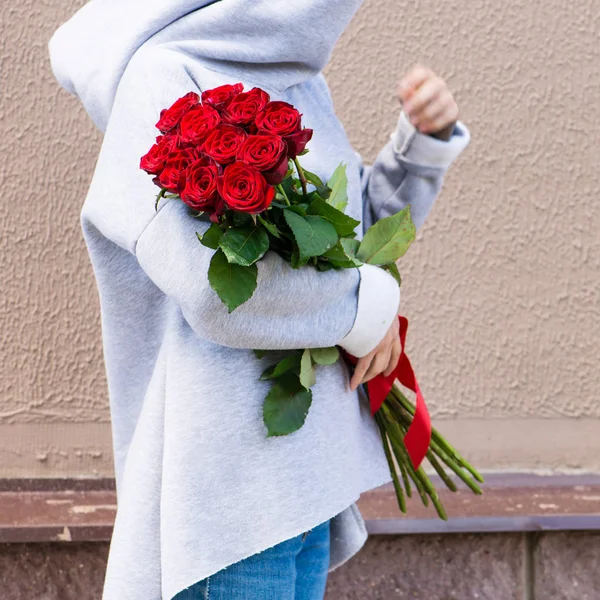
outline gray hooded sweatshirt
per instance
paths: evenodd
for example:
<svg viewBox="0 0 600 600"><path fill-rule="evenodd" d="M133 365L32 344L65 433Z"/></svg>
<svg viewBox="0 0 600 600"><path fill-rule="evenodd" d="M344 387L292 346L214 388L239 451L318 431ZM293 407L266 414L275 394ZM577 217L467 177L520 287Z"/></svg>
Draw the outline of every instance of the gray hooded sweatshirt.
<svg viewBox="0 0 600 600"><path fill-rule="evenodd" d="M355 504L360 494L391 480L379 436L362 389L349 391L349 368L342 362L318 368L313 400L305 425L292 435L267 439L261 406L270 384L258 380L263 369L292 349L339 345L356 356L364 356L378 344L399 310L399 290L391 276L376 266L318 272L312 266L295 270L271 251L258 263L258 286L252 298L230 314L206 281L212 251L199 243L195 232L204 233L210 222L192 217L188 207L178 199L162 200L157 213L153 207L157 189L138 162L154 141L159 112L185 93L241 81L246 87L261 86L275 99L295 104L314 133L303 165L327 180L340 162L348 163L348 214L362 221L358 240L370 224L409 205L417 227L421 227L440 189L447 168L469 142L469 130L459 120L448 142L416 132L402 112L394 132L372 167L366 167L351 146L336 116L322 70L338 37L362 2L358 0L91 0L58 29L48 44L54 76L66 90L77 96L104 137L91 183L81 211L81 225L99 291L104 354L110 403L118 506L103 595L103 600L169 600L197 581L331 518L331 570L357 552L367 538L364 524ZM251 349L275 350L259 361Z"/></svg>

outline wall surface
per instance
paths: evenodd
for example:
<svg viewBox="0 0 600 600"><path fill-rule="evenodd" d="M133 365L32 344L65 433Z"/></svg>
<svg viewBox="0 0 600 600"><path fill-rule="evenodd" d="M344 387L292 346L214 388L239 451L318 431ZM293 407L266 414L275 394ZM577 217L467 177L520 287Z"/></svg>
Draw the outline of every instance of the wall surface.
<svg viewBox="0 0 600 600"><path fill-rule="evenodd" d="M597 551L600 535L596 533L570 533L461 535L435 536L382 536L370 538L360 553L329 576L325 600L524 600L597 600L600 587L600 557ZM2 600L98 600L101 595L109 544L77 543L50 544L0 544L0 571L3 575Z"/></svg>
<svg viewBox="0 0 600 600"><path fill-rule="evenodd" d="M470 128L473 142L449 172L439 201L409 254L402 260L404 312L412 321L408 345L427 399L439 425L461 443L469 457L488 468L600 468L600 369L600 222L598 152L600 121L595 114L600 98L600 15L595 0L532 2L517 0L505 2L367 0L338 46L327 72L337 109L355 146L371 161L394 126L399 108L394 97L396 80L415 62L424 62L447 79L459 103L462 119ZM110 474L112 470L108 403L100 334L99 306L93 276L79 227L79 213L102 139L77 101L60 88L51 74L46 45L54 29L83 4L80 0L0 2L0 133L7 149L0 164L0 475Z"/></svg>

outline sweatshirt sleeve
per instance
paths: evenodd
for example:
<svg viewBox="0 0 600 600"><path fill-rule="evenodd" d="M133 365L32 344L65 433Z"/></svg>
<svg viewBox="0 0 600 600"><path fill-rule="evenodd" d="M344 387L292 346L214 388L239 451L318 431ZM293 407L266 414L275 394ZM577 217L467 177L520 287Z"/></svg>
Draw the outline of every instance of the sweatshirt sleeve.
<svg viewBox="0 0 600 600"><path fill-rule="evenodd" d="M295 349L338 345L360 358L376 347L396 317L399 305L399 288L392 276L378 267L371 265L321 272L310 266L295 270L275 252L269 251L257 264L258 275L256 288L252 297L230 313L208 282L208 267L214 251L199 242L196 232L202 235L211 223L195 216L179 198L163 199L155 213L154 202L158 189L139 167L140 158L154 141L157 132L155 126L160 110L188 92L227 83L214 72L207 73L205 82L201 71L195 68L194 77L176 52L153 50L149 53L138 52L129 64L118 88L82 217L106 237L133 254L142 270L155 285L177 305L186 321L197 335L223 346L244 349Z"/></svg>
<svg viewBox="0 0 600 600"><path fill-rule="evenodd" d="M390 140L380 152L372 166L362 166L361 178L363 193L363 231L379 220L396 213L410 204L412 218L417 229L421 228L440 191L446 171L468 144L470 140L470 133L464 122L457 121L450 139L446 141L418 132L410 122L405 113L401 110L395 131L390 136Z"/></svg>
<svg viewBox="0 0 600 600"><path fill-rule="evenodd" d="M238 348L271 349L292 349L339 345L355 356L363 356L372 350L383 337L398 312L399 287L390 275L378 267L366 265L356 268L320 272L310 265L296 270L271 250L257 263L258 275L256 288L252 297L230 313L210 285L207 276L210 260L214 251L202 245L196 237L196 232L203 234L210 224L192 216L185 204L177 199L169 199L144 230L136 243L136 256L143 270L163 292L177 302L186 320L198 335L220 345Z"/></svg>

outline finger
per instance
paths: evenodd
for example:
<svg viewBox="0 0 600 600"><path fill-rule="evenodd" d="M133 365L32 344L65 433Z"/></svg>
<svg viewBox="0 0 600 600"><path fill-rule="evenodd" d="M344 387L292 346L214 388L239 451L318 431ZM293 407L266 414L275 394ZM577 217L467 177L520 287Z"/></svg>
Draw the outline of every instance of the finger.
<svg viewBox="0 0 600 600"><path fill-rule="evenodd" d="M398 338L394 343L390 354L390 358L388 366L384 372L385 377L389 376L396 367L401 353L401 346L400 341Z"/></svg>
<svg viewBox="0 0 600 600"><path fill-rule="evenodd" d="M350 389L355 390L361 382L363 377L370 365L373 355L369 354L364 357L359 358L356 364L350 383Z"/></svg>
<svg viewBox="0 0 600 600"><path fill-rule="evenodd" d="M369 368L366 372L361 382L364 383L375 377L383 371L389 362L390 356L391 348L389 348L384 351L378 353L372 362Z"/></svg>
<svg viewBox="0 0 600 600"><path fill-rule="evenodd" d="M413 124L416 126L438 118L455 104L454 99L450 91L446 89L436 96L433 100L423 107L418 116L413 120Z"/></svg>
<svg viewBox="0 0 600 600"><path fill-rule="evenodd" d="M452 123L456 123L458 116L458 106L450 106L443 113L439 114L434 118L425 123L419 125L419 129L424 133L441 131Z"/></svg>
<svg viewBox="0 0 600 600"><path fill-rule="evenodd" d="M419 64L410 69L402 78L399 83L398 89L398 93L402 102L406 102L416 89L424 83L432 74L431 70L424 66Z"/></svg>
<svg viewBox="0 0 600 600"><path fill-rule="evenodd" d="M428 79L411 97L404 105L404 109L411 119L419 116L424 107L437 98L445 88L446 84L442 79L436 77Z"/></svg>

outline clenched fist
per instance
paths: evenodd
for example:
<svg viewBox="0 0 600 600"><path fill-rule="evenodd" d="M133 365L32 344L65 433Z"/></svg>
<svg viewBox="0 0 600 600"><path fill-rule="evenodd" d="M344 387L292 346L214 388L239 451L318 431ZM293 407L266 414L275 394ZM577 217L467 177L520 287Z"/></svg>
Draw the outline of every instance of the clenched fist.
<svg viewBox="0 0 600 600"><path fill-rule="evenodd" d="M451 135L459 113L458 106L445 81L430 69L422 65L416 65L403 76L398 85L398 98L406 115L419 132L428 134L440 139L448 140Z"/></svg>

